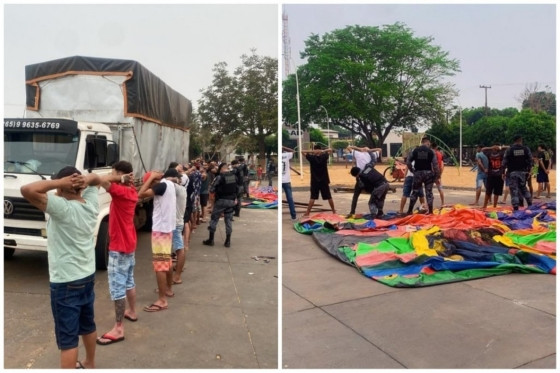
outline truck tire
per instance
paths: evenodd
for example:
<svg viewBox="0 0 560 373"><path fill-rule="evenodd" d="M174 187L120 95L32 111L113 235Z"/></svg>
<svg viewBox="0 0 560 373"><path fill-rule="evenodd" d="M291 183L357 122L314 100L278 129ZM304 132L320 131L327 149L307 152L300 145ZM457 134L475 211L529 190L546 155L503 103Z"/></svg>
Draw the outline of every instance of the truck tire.
<svg viewBox="0 0 560 373"><path fill-rule="evenodd" d="M6 260L10 260L13 256L15 252L15 249L11 248L9 248L5 247L4 252L4 259Z"/></svg>
<svg viewBox="0 0 560 373"><path fill-rule="evenodd" d="M95 248L96 270L106 270L108 263L108 249L109 245L108 224L108 220L103 220L100 224L97 240Z"/></svg>

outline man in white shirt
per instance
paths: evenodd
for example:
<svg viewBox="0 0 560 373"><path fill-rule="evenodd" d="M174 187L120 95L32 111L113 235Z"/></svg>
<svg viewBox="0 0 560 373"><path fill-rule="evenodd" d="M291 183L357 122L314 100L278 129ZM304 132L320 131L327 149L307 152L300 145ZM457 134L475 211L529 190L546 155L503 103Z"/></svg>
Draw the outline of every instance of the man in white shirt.
<svg viewBox="0 0 560 373"><path fill-rule="evenodd" d="M290 148L283 146L282 159L282 188L285 193L289 208L292 221L296 221L296 212L294 203L292 195L291 180L290 169L290 165L289 160L292 159L294 150Z"/></svg>
<svg viewBox="0 0 560 373"><path fill-rule="evenodd" d="M382 149L380 148L376 148L360 147L349 145L347 150L352 153L352 157L355 161L356 166L362 170L366 169L366 165L371 164L373 167L377 161L380 157ZM351 210L348 216L351 216L355 214L358 199L363 189L361 184L358 178L356 178L356 182L354 190L354 194L352 200L351 206Z"/></svg>

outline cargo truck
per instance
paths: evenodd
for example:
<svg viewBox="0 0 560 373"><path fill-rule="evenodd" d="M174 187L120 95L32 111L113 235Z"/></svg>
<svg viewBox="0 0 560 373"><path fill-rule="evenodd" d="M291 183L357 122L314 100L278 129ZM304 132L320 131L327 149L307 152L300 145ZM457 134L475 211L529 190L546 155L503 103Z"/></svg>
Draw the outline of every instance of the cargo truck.
<svg viewBox="0 0 560 373"><path fill-rule="evenodd" d="M4 257L9 260L17 250L32 250L45 251L48 238L46 232L47 214L28 203L20 193L21 186L40 179L48 179L64 166L74 166L86 174L92 172L102 175L110 173L112 164L120 160L131 161L135 174L135 185L140 187L142 174L150 170L164 170L171 161L186 161L189 153L189 130L192 112L192 103L136 61L76 56L26 66L26 109L23 118L4 118ZM106 269L108 254L108 227L110 195L101 187L99 193L100 210L94 234L97 269ZM136 208L135 223L137 228L150 228L152 200L140 200Z"/></svg>

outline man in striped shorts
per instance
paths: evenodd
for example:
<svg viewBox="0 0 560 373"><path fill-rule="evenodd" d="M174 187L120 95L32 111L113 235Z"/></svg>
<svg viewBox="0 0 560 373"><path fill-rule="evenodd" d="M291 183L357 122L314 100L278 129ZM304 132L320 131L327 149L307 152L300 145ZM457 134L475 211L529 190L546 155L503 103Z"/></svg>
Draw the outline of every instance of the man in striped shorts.
<svg viewBox="0 0 560 373"><path fill-rule="evenodd" d="M154 171L146 173L143 178L144 182L138 194L139 199L153 197L152 236L152 244L153 266L156 276L158 288L158 299L149 306L144 307L144 311L149 312L155 312L164 310L168 308L166 292L172 282L172 261L171 257L172 243L172 236L176 226L176 194L174 185L179 176L178 171L173 168L167 170L164 174Z"/></svg>

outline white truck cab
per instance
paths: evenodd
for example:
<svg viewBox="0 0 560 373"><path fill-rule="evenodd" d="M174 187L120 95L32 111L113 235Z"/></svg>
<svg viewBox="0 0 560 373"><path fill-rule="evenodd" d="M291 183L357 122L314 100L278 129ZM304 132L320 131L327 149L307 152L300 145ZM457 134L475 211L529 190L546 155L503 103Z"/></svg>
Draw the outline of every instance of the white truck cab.
<svg viewBox="0 0 560 373"><path fill-rule="evenodd" d="M46 251L47 240L46 223L48 216L25 200L20 193L21 186L42 179L49 179L65 166L74 166L85 174L92 172L102 175L111 173L111 166L118 157L118 147L113 141L111 129L106 125L99 123L80 122L64 119L35 119L5 118L4 123L4 257L10 258L16 249ZM99 188L99 213L95 231L97 268L106 269L106 262L109 206L111 200L110 196L103 188Z"/></svg>

